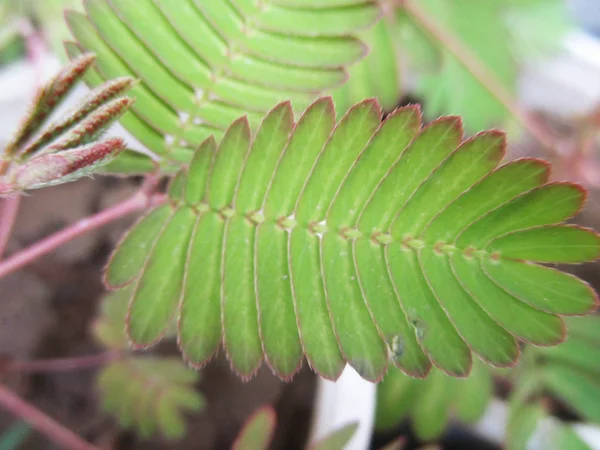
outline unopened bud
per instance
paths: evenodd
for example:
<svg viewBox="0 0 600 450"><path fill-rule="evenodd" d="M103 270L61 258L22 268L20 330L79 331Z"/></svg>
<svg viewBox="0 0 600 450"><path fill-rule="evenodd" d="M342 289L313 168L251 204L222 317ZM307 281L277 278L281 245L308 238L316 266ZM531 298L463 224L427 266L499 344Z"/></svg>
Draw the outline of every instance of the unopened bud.
<svg viewBox="0 0 600 450"><path fill-rule="evenodd" d="M112 100L91 113L83 120L70 130L65 136L55 143L48 147L49 152L57 151L76 147L87 144L96 139L114 122L121 117L124 112L134 103L134 100L128 97L123 97Z"/></svg>
<svg viewBox="0 0 600 450"><path fill-rule="evenodd" d="M44 86L37 94L20 126L12 139L5 148L4 153L9 156L15 154L21 146L27 142L39 129L44 122L71 90L76 83L95 60L95 55L91 54L84 54L63 69L47 83Z"/></svg>
<svg viewBox="0 0 600 450"><path fill-rule="evenodd" d="M114 80L109 81L96 88L87 95L76 110L58 122L49 126L37 139L19 153L19 157L23 159L38 150L64 132L83 120L95 110L99 108L104 104L124 93L136 83L136 80L130 77L121 77Z"/></svg>
<svg viewBox="0 0 600 450"><path fill-rule="evenodd" d="M92 174L98 167L107 163L125 149L125 142L120 138L112 138L105 141L88 145L57 153L45 154L35 157L0 179L0 195L31 189L35 189L73 181L81 177Z"/></svg>

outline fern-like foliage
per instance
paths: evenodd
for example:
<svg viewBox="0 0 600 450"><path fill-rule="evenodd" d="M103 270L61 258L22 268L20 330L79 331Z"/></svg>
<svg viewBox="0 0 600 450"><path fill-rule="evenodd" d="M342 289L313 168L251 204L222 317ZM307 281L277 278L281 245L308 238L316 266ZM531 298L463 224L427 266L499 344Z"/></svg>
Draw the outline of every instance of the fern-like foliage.
<svg viewBox="0 0 600 450"><path fill-rule="evenodd" d="M133 100L122 95L135 83L133 79L126 77L119 78L103 84L90 93L75 110L45 127L51 115L66 97L75 85L94 62L94 56L86 54L77 59L54 76L39 90L29 110L23 119L19 128L11 140L0 153L0 196L12 194L31 189L35 189L68 182L84 176L92 174L112 160L126 148L124 142L118 138L101 140L102 133L129 108Z"/></svg>
<svg viewBox="0 0 600 450"><path fill-rule="evenodd" d="M99 375L98 382L104 410L115 415L122 427L133 428L143 437L147 438L158 432L171 439L181 438L185 433L185 419L183 415L184 411L198 411L205 405L201 395L196 392L193 386L199 379L199 374L186 368L179 359L167 358L140 357L138 358L127 358L113 362L106 366Z"/></svg>
<svg viewBox="0 0 600 450"><path fill-rule="evenodd" d="M465 423L473 423L482 417L493 393L493 383L490 371L481 361L475 359L470 376L464 379L450 377L434 368L426 380L414 379L395 369L389 370L382 383L378 385L375 429L383 431L398 426L405 418L410 418L415 433L420 439L427 441L438 438L445 432L450 419L454 417Z"/></svg>
<svg viewBox="0 0 600 450"><path fill-rule="evenodd" d="M200 146L189 168L174 179L170 191L171 202L150 211L122 240L107 266L106 283L114 288L132 284L127 323L128 336L140 348L159 341L174 318L178 317L178 342L187 361L200 367L213 356L222 341L233 368L246 379L265 361L283 380L293 376L306 356L312 368L325 377L337 379L347 361L367 380L380 380L387 369L389 352L395 365L413 376L426 377L433 363L453 377L470 373L473 352L492 365L510 366L519 358L519 340L548 346L564 340L564 325L559 316L584 314L596 307L596 294L586 283L554 269L533 263L578 263L599 257L600 238L591 230L560 224L580 211L585 198L584 189L572 183L548 183L548 165L540 160L522 159L497 168L504 154L505 136L498 131L485 132L463 142L460 119L446 116L422 128L420 110L413 106L397 110L382 123L380 106L371 99L354 106L337 125L332 100L324 97L313 103L296 122L289 102L278 105L265 118L254 138L246 117L233 122L218 147L211 137Z"/></svg>
<svg viewBox="0 0 600 450"><path fill-rule="evenodd" d="M541 439L545 434L547 439L543 448L572 450L589 448L577 436L568 424L562 424L556 419L550 417L550 413L544 408L544 396L550 394L561 401L568 408L583 420L594 423L600 423L600 317L594 316L569 318L567 322L569 333L568 339L562 345L552 348L527 348L523 363L514 374L515 389L512 395L507 437L511 450L526 449L532 439ZM540 431L540 423L552 424ZM549 432L550 428L554 428L553 434Z"/></svg>
<svg viewBox="0 0 600 450"><path fill-rule="evenodd" d="M302 110L321 92L342 84L347 77L345 68L366 54L365 46L349 34L375 22L380 11L374 0L269 1L243 0L210 1L190 0L173 1L169 0L85 0L85 14L72 12L67 14L67 20L77 43L67 43L67 51L72 57L83 51L94 51L98 57L97 71L86 78L92 86L114 77L126 75L137 77L142 82L131 91L137 105L120 122L150 150L169 159L188 162L191 158L191 151L212 134L219 139L232 121L246 114L253 130L258 126L263 115L280 101L291 100L296 110Z"/></svg>
<svg viewBox="0 0 600 450"><path fill-rule="evenodd" d="M570 318L567 322L569 336L566 342L556 348L532 348L528 350L534 354L536 367L532 371L536 377L540 377L536 381L549 392L561 400L582 418L591 422L600 423L600 319L596 316Z"/></svg>
<svg viewBox="0 0 600 450"><path fill-rule="evenodd" d="M443 114L457 114L464 118L467 129L477 131L493 126L505 124L510 118L510 113L487 84L490 80L505 92L516 96L519 67L555 50L570 25L564 0L458 0L449 2L444 0L405 0L393 11L393 2L379 0L388 6L386 17L374 30L361 34L372 53L349 72L351 76L347 84L333 94L340 106L350 105L369 97L377 97L384 107L398 100L402 89L411 91L422 99L431 118ZM458 45L469 62L474 61L490 75L484 80L455 55L454 49ZM398 65L412 75L412 82L401 87L397 73Z"/></svg>
<svg viewBox="0 0 600 450"><path fill-rule="evenodd" d="M515 400L511 406L506 433L505 448L509 450L528 450L532 448L538 448L546 450L593 450L575 431L572 426L553 417L539 404L529 404L521 400Z"/></svg>
<svg viewBox="0 0 600 450"><path fill-rule="evenodd" d="M115 416L121 427L134 429L143 437L148 437L157 432L173 440L182 437L185 432L185 420L183 414L187 411L200 411L205 405L204 399L193 387L199 380L199 374L186 367L179 359L155 356L138 357L124 353L121 358L107 364L100 373L97 382L104 410ZM98 340L109 349L126 351L129 345L123 326L123 318L127 310L127 288L107 295L103 300L101 314L94 326L94 331Z"/></svg>
<svg viewBox="0 0 600 450"><path fill-rule="evenodd" d="M339 115L343 114L354 104L367 98L376 97L385 111L391 111L396 107L401 96L403 88L401 76L401 49L399 44L400 28L398 22L392 17L385 17L374 26L358 34L359 38L368 46L369 52L367 56L349 69L349 77L348 81L332 92Z"/></svg>

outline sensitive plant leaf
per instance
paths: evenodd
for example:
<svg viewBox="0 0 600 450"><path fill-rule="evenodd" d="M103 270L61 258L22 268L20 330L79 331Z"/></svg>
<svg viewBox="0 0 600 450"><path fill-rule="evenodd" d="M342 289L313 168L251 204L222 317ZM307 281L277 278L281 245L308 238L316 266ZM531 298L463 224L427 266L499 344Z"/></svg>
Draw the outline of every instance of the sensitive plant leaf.
<svg viewBox="0 0 600 450"><path fill-rule="evenodd" d="M558 0L530 1L526 2L497 0L482 2L467 0L448 2L441 0L411 1L406 11L400 8L398 17L400 46L405 55L409 65L417 70L420 75L416 91L424 100L432 117L442 114L460 114L469 130L480 130L491 126L505 124L511 115L489 88L477 77L446 47L448 39L439 39L441 35L453 37L467 53L493 75L503 89L510 93L516 93L518 68L521 63L555 50L569 25L565 2ZM419 18L410 13L415 9L436 27L437 35L430 34Z"/></svg>
<svg viewBox="0 0 600 450"><path fill-rule="evenodd" d="M596 308L597 297L586 282L535 262L591 261L600 255L600 241L591 231L574 231L584 245L569 250L565 237L573 238L571 231L557 233L561 223L578 212L586 196L579 186L568 183L547 183L547 165L528 158L497 167L504 154L505 138L497 131L483 132L463 142L459 118L442 118L422 128L418 107L401 108L380 124L380 106L371 99L355 105L337 124L331 99L317 99L295 123L288 103L279 104L266 116L253 139L247 118L233 122L218 146L212 138L203 144L189 170L176 177L170 203L154 210L129 232L116 249L107 268L107 283L114 287L134 283L127 324L128 335L140 348L157 342L172 319L178 317L178 341L185 360L198 367L208 362L222 341L232 366L244 379L252 376L264 360L281 379L289 379L298 369L304 355L315 372L335 380L347 362L368 380L379 381L385 374L390 353L394 364L412 376L425 377L433 364L451 376L464 377L470 373L474 354L489 364L500 367L513 366L519 355L518 341L525 340L540 345L555 345L565 337L560 315L581 315ZM502 194L489 192L491 186L508 186ZM510 242L512 233L519 233L521 248Z"/></svg>
<svg viewBox="0 0 600 450"><path fill-rule="evenodd" d="M600 354L598 348L600 341L600 321L597 315L585 317L570 317L565 319L570 334L565 342L555 347L526 347L522 363L514 378L515 388L510 400L509 423L507 430L507 442L510 449L525 449L531 440L540 440L540 448L573 449L588 448L573 431L571 427L550 416L542 406L546 404L544 396L549 393L561 401L565 406L584 420L597 423L600 421L600 384L598 380L600 373ZM553 439L544 439L552 434Z"/></svg>
<svg viewBox="0 0 600 450"><path fill-rule="evenodd" d="M600 383L598 382L600 374L600 351L598 347L600 340L600 321L597 315L586 317L574 317L567 320L569 335L567 341L555 348L544 348L530 349L532 361L532 371L538 376L540 387L544 388L560 399L570 408L586 420L598 423L600 419Z"/></svg>
<svg viewBox="0 0 600 450"><path fill-rule="evenodd" d="M541 406L533 405L523 405L525 406L514 407L509 410L509 415L506 440L506 448L511 450L547 449L552 450L591 450L591 448L584 442L570 425L562 423L556 419L546 414Z"/></svg>
<svg viewBox="0 0 600 450"><path fill-rule="evenodd" d="M509 0L510 8L502 18L509 28L512 42L511 49L520 61L531 61L560 50L562 38L569 32L573 25L573 19L571 15L566 13L564 0L531 0L525 1Z"/></svg>
<svg viewBox="0 0 600 450"><path fill-rule="evenodd" d="M571 369L567 367L550 364L546 364L544 368L543 382L552 393L567 403L583 417L587 420L595 422L600 422L600 406L597 399L600 398L600 385L594 377Z"/></svg>
<svg viewBox="0 0 600 450"><path fill-rule="evenodd" d="M392 429L404 420L414 405L414 402L420 390L418 386L424 386L422 381L406 375L399 370L390 369L382 381L377 387L377 396L375 422L375 430L382 431Z"/></svg>
<svg viewBox="0 0 600 450"><path fill-rule="evenodd" d="M543 408L537 405L519 404L512 402L509 412L508 421L506 431L506 448L513 450L524 450L528 449L530 440L540 420L545 417Z"/></svg>
<svg viewBox="0 0 600 450"><path fill-rule="evenodd" d="M101 309L99 317L94 321L93 330L95 336L100 343L110 349L129 349L129 342L123 326L123 318L127 313L128 298L131 296L131 286L126 288L113 291L104 297L101 303Z"/></svg>
<svg viewBox="0 0 600 450"><path fill-rule="evenodd" d="M277 420L275 410L269 406L265 406L254 412L247 420L232 446L232 450L267 450L273 437Z"/></svg>
<svg viewBox="0 0 600 450"><path fill-rule="evenodd" d="M160 154L164 146L165 139L161 134L149 126L130 109L121 118L120 123L136 136L137 140L146 148L150 151L153 152L155 156ZM84 76L85 83L91 86L98 86L104 83L104 79L100 77L97 70L88 70ZM65 49L70 59L76 58L80 55L84 53L80 46L72 42L65 42ZM140 88L136 84L129 93L130 95ZM136 103L140 103L139 95L136 99Z"/></svg>
<svg viewBox="0 0 600 450"><path fill-rule="evenodd" d="M375 422L376 429L383 431L396 427L405 419L410 418L415 432L420 439L427 440L438 438L445 432L451 417L455 417L466 423L474 423L482 417L493 393L493 384L490 372L482 362L477 360L468 378L458 379L450 377L435 368L426 380L414 379L395 369L391 369L377 388L377 406Z"/></svg>
<svg viewBox="0 0 600 450"><path fill-rule="evenodd" d="M393 18L385 17L374 26L357 34L369 49L367 56L349 69L349 78L347 82L332 92L339 114L343 114L355 103L363 99L376 97L385 111L391 111L397 104L402 94L402 83L400 71L400 62L399 51L397 47L398 25Z"/></svg>
<svg viewBox="0 0 600 450"><path fill-rule="evenodd" d="M200 376L177 360L164 358L144 357L136 358L130 357L112 362L103 368L98 378L98 386L101 393L104 410L116 417L122 427L135 429L145 439L158 432L170 439L180 439L185 433L185 421L183 413L202 410L205 402L203 398L193 387Z"/></svg>
<svg viewBox="0 0 600 450"><path fill-rule="evenodd" d="M367 49L361 41L350 35L375 23L380 14L376 0L365 0L349 3L332 0L320 1L317 7L301 1L297 4L281 2L266 8L252 0L233 0L225 2L150 0L87 0L84 13L68 12L66 18L76 43L67 43L67 52L72 59L83 52L94 52L97 56L97 68L85 79L92 87L115 77L132 76L141 80L131 91L131 95L137 102L121 123L140 141L151 141L147 147L157 154L172 160L174 151L181 148L194 149L212 134L218 141L230 123L246 114L253 131L260 123L261 116L282 100L291 100L295 111L301 111L320 93L341 85L347 78L346 69L366 54Z"/></svg>
<svg viewBox="0 0 600 450"><path fill-rule="evenodd" d="M331 432L328 436L321 439L317 442L309 446L309 450L343 450L353 437L358 429L359 425L358 423L351 423Z"/></svg>
<svg viewBox="0 0 600 450"><path fill-rule="evenodd" d="M132 293L133 285L129 285L124 288L112 291L103 297L100 306L100 313L93 325L93 331L96 338L101 344L110 349L119 350L128 350L131 348L130 341L125 331L123 324L123 317L127 314L128 306L128 300ZM166 333L166 338L175 337L176 333L173 323Z"/></svg>

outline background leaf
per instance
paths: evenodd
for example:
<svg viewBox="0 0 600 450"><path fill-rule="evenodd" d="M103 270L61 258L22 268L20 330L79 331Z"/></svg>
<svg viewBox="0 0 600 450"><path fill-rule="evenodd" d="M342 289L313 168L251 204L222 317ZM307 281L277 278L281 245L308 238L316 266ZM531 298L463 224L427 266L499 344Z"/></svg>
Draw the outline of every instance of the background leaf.
<svg viewBox="0 0 600 450"><path fill-rule="evenodd" d="M359 427L359 423L351 423L340 428L332 432L327 436L323 438L309 447L309 450L343 450L353 437Z"/></svg>
<svg viewBox="0 0 600 450"><path fill-rule="evenodd" d="M511 119L510 114L494 95L449 49L451 39L484 68L505 91L516 96L517 80L520 68L558 50L561 40L572 27L564 0L493 0L482 2L475 0L460 0L449 2L442 0L411 0L393 10L392 2L381 2L389 10L383 20L375 28L360 35L372 51L365 59L351 69L349 82L333 93L342 112L353 103L372 97L377 97L386 110L391 110L400 97L399 71L401 67L404 90L417 96L426 106L427 117L433 119L440 115L455 114L463 117L467 131L472 132L495 126L506 126ZM422 23L419 16L427 18L428 27ZM436 30L435 36L428 30L429 25Z"/></svg>
<svg viewBox="0 0 600 450"><path fill-rule="evenodd" d="M339 114L345 113L353 104L366 98L376 97L385 111L391 111L398 103L403 92L400 69L399 32L399 24L392 18L384 17L373 27L358 34L359 38L368 46L369 52L367 56L350 68L348 81L332 92Z"/></svg>
<svg viewBox="0 0 600 450"><path fill-rule="evenodd" d="M199 379L199 374L187 368L177 359L146 357L119 359L105 366L99 375L98 382L104 410L115 415L122 427L133 428L145 439L158 432L171 439L181 438L185 433L185 422L184 411L200 411L204 405L204 398L192 387Z"/></svg>
<svg viewBox="0 0 600 450"><path fill-rule="evenodd" d="M507 445L510 450L526 449L530 445L539 445L544 448L577 450L589 448L572 429L570 425L550 416L550 412L543 407L548 404L544 396L550 393L581 419L593 423L598 423L600 419L597 406L600 399L600 390L598 386L598 345L600 341L600 318L596 315L585 317L574 317L566 319L569 335L566 341L557 347L545 348L526 347L523 363L513 373L510 378L515 384L510 400L509 419L507 430Z"/></svg>
<svg viewBox="0 0 600 450"><path fill-rule="evenodd" d="M184 0L179 2L142 0L133 3L127 0L92 0L85 2L85 14L69 12L67 20L77 43L67 43L67 52L72 58L84 51L94 51L98 58L97 70L86 78L89 85L95 86L104 80L125 75L134 76L142 81L130 92L137 104L122 120L123 126L154 153L167 159L189 162L193 150L212 133L218 140L229 124L239 117L246 115L253 130L258 126L262 115L280 101L291 100L296 111L301 111L321 92L332 89L345 81L347 67L361 58L366 52L364 45L349 34L375 23L380 11L374 0L366 0L347 6L332 0L320 2L318 11L309 5L280 3L261 10L254 1L242 0L208 3L195 0Z"/></svg>
<svg viewBox="0 0 600 450"><path fill-rule="evenodd" d="M391 369L377 389L377 406L375 424L377 430L384 431L398 426L404 419L411 419L416 435L424 441L439 438L445 431L452 416L465 423L474 423L482 417L493 393L493 381L488 368L480 361L476 361L468 378L458 379L450 377L435 368L426 380L413 379L396 369Z"/></svg>
<svg viewBox="0 0 600 450"><path fill-rule="evenodd" d="M235 441L233 445L233 450L266 450L269 446L275 430L276 422L276 413L272 407L266 406L254 412L247 420Z"/></svg>

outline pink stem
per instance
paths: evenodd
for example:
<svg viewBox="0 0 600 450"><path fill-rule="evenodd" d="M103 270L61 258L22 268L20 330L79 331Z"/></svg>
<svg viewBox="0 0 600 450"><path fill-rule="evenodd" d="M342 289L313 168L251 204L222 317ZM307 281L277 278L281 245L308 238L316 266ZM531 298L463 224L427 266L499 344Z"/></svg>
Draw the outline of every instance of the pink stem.
<svg viewBox="0 0 600 450"><path fill-rule="evenodd" d="M21 196L19 195L9 197L2 199L2 206L0 210L0 258L1 258L8 243L17 214L20 203Z"/></svg>
<svg viewBox="0 0 600 450"><path fill-rule="evenodd" d="M0 278L1 278L17 270L66 243L90 231L101 227L133 212L144 208L150 206L159 204L165 201L165 196L161 194L156 194L149 198L144 194L140 192L130 198L91 217L85 218L66 228L9 257L9 258L0 263Z"/></svg>
<svg viewBox="0 0 600 450"><path fill-rule="evenodd" d="M5 387L0 384L0 405L4 407L23 420L35 429L46 436L57 445L64 449L73 450L99 450L98 447L92 445L38 409L24 401Z"/></svg>
<svg viewBox="0 0 600 450"><path fill-rule="evenodd" d="M8 372L29 373L48 372L66 372L91 368L103 365L119 358L123 355L121 351L111 350L99 354L81 357L49 359L44 360L22 361L15 361L8 364L5 370Z"/></svg>
<svg viewBox="0 0 600 450"><path fill-rule="evenodd" d="M496 76L494 72L490 70L454 35L429 18L427 14L423 12L414 0L400 0L400 4L413 18L419 25L450 52L506 109L513 116L519 121L524 128L542 144L551 155L555 156L559 153L556 144L548 134L531 115L524 111L518 104L511 93Z"/></svg>

